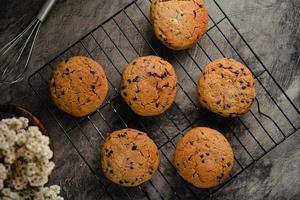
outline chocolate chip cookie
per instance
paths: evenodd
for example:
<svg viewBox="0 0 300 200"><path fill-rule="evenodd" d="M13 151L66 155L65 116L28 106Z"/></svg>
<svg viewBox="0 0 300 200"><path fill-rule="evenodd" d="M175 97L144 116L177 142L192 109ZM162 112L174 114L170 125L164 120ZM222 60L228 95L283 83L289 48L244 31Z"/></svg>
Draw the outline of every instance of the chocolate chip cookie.
<svg viewBox="0 0 300 200"><path fill-rule="evenodd" d="M174 161L175 166L179 174L187 181L197 187L202 188L210 188L216 186L221 183L226 179L230 173L232 169L234 161L234 157L232 149L230 145L226 139L222 134L217 131L213 129L202 127L197 127L189 131L179 142L176 146Z"/></svg>
<svg viewBox="0 0 300 200"><path fill-rule="evenodd" d="M222 58L214 61L208 64L204 69L202 73L199 78L198 84L198 88L199 100L202 106L222 116L227 117L238 116L243 114L249 111L254 100L256 96L255 80L252 74L248 68L239 62L233 59L226 58Z"/></svg>
<svg viewBox="0 0 300 200"><path fill-rule="evenodd" d="M139 57L130 62L123 72L122 76L121 87L121 94L126 103L127 103L136 114L143 116L155 116L160 114L166 111L172 104L175 98L176 94L176 74L171 64L159 57L155 56L146 56L144 57Z"/></svg>
<svg viewBox="0 0 300 200"><path fill-rule="evenodd" d="M147 134L138 130L128 128L113 132L106 140L101 149L100 157L102 169L104 174L107 178L113 182L122 186L131 187L137 186L151 179L151 178L157 170L159 163L159 155L157 147L153 141L147 136Z"/></svg>
<svg viewBox="0 0 300 200"><path fill-rule="evenodd" d="M105 73L101 65L89 58L81 56L76 56L65 60L58 64L54 70L53 75L49 83L50 87L50 93L53 100L57 107L63 111L73 116L78 117L84 116L93 112L99 108L103 102L108 92L108 85Z"/></svg>
<svg viewBox="0 0 300 200"><path fill-rule="evenodd" d="M156 36L164 45L171 49L175 50L179 50L186 49L195 44L204 35L207 30L208 26L208 12L203 0L153 0L151 6L150 12L151 16L151 20L153 29Z"/></svg>

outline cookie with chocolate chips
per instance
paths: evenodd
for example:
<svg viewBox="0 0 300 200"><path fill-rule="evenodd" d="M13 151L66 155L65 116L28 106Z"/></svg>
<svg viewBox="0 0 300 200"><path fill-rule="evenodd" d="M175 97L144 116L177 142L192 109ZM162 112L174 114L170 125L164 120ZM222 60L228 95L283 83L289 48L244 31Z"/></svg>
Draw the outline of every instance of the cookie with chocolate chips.
<svg viewBox="0 0 300 200"><path fill-rule="evenodd" d="M208 26L208 12L206 6L202 0L153 0L151 6L150 12L151 16L151 21L155 36L166 46L171 49L176 50L181 50L186 49L190 47L196 43L204 35L207 30Z"/></svg>
<svg viewBox="0 0 300 200"><path fill-rule="evenodd" d="M78 117L84 116L93 112L99 108L102 104L108 92L108 84L105 73L101 65L89 58L81 56L76 56L65 60L58 64L55 68L51 79L49 83L51 97L59 109L73 116Z"/></svg>
<svg viewBox="0 0 300 200"><path fill-rule="evenodd" d="M174 159L174 164L176 169L181 176L188 182L199 188L209 188L214 187L224 182L229 175L233 167L234 161L234 157L232 149L229 143L223 135L216 130L204 127L198 127L191 130L180 140L176 146L175 154Z"/></svg>
<svg viewBox="0 0 300 200"><path fill-rule="evenodd" d="M249 111L254 100L256 95L255 81L253 75L247 67L239 62L233 59L226 58L222 58L214 61L208 64L204 69L202 73L199 78L197 90L198 90L199 100L202 106L208 109L213 112L217 113L222 116L227 117L239 116Z"/></svg>
<svg viewBox="0 0 300 200"><path fill-rule="evenodd" d="M143 116L155 116L160 114L166 111L172 104L175 98L176 94L176 74L174 69L171 64L159 57L155 56L147 56L143 57L139 57L130 62L123 72L122 76L121 85L121 94L126 103L127 103L136 114Z"/></svg>
<svg viewBox="0 0 300 200"><path fill-rule="evenodd" d="M101 166L104 174L107 178L113 182L122 186L128 187L132 187L137 186L151 179L157 170L159 165L159 155L157 147L153 141L147 135L147 134L138 130L128 128L113 132L105 141L101 148L100 154Z"/></svg>

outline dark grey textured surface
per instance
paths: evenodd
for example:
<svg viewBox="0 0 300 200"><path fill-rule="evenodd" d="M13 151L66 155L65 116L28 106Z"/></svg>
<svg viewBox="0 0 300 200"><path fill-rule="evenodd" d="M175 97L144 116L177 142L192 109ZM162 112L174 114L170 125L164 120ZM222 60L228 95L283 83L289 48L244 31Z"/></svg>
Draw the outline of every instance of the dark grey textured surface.
<svg viewBox="0 0 300 200"><path fill-rule="evenodd" d="M36 97L26 82L12 86L10 90L1 89L4 93L0 98L1 103L9 102L27 107L39 116L50 130L54 145L56 168L50 181L59 184L63 187L63 194L70 199L98 199L105 193L104 199L110 199L98 179L107 185L107 181L102 178L98 163L98 154L99 142L110 130L124 127L113 108L121 112L126 121L131 122L133 118L142 122L159 147L196 119L200 120L198 124L214 127L225 133L233 145L235 156L242 166L236 165L234 173L237 173L251 162L251 157L258 158L266 150L272 148L274 144L266 133L267 131L277 143L282 139L282 135L272 122L257 113L257 104L253 106L252 112L244 116L239 120L225 120L202 110L194 112L196 103L194 83L200 71L196 64L201 68L209 61L197 45L187 52L182 52L177 55L180 65L153 38L149 24L136 8L132 6L127 12L147 39L158 49L158 53L174 64L182 88L178 92L176 103L166 115L153 119L135 118L124 104L117 98L112 105L107 105L99 112L82 121L73 119L58 111L49 99L46 86L38 75L32 77L31 82L53 112L70 138L89 165L86 165L49 113ZM299 90L300 86L299 73L299 14L300 2L296 0L290 1L267 0L263 1L219 0L220 4L234 23L299 109ZM215 199L299 199L300 168L299 163L299 132L281 144L218 192ZM29 74L35 71L52 58L84 35L105 19L130 1L95 1L67 0L58 2L47 22L43 25L34 53ZM101 29L94 33L95 39L101 41L101 46L110 57L116 68L110 62L96 44L94 38L88 37L82 41L94 58L103 64L112 82L109 98L113 98L115 94L113 87L118 87L120 77L118 72L123 68L127 61L136 56L153 53L123 12L115 18L138 52L131 47L114 23L109 23L104 26L125 56L124 59ZM192 199L195 195L203 196L204 192L186 185L174 171L170 162L176 141L180 138L176 137L161 149L161 164L159 173L148 183L141 187L154 199L175 199L175 190L180 199ZM271 93L273 98L284 111L295 127L299 128L299 117L286 98L271 79L225 19L219 26L254 71L260 81ZM0 5L0 45L6 40L11 33L19 30L23 22L27 23L38 9L42 1L28 1L24 2L9 0ZM285 134L291 133L294 129L258 83L258 98L261 103L262 111L271 116L280 126ZM144 199L144 193L137 189L122 189L112 184L107 190L115 198L124 199L128 193L134 199ZM217 29L214 28L208 33L226 55L239 58L230 47ZM200 44L213 59L221 56L209 37L205 36ZM210 12L214 20L219 21L223 16L213 3L207 1ZM65 56L76 54L88 54L80 44L75 46ZM149 3L145 0L141 0L139 4L142 10L148 11ZM42 72L43 78L48 79L52 68L46 67ZM144 128L136 121L129 126L140 128ZM176 105L183 110L187 117L182 116ZM232 131L224 125L224 121L232 126ZM241 143L249 150L250 155L242 148ZM259 118L264 128L256 121L255 117ZM261 142L261 148L251 134ZM168 118L180 125L175 127ZM187 54L196 60L195 64ZM190 96L191 100L186 97L185 92ZM55 60L53 65L60 60ZM245 131L245 126L250 128Z"/></svg>

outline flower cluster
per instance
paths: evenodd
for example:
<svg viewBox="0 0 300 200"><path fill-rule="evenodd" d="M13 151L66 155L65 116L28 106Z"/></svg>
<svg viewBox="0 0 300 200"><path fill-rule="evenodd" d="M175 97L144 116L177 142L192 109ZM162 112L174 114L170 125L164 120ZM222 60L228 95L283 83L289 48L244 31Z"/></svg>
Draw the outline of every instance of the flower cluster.
<svg viewBox="0 0 300 200"><path fill-rule="evenodd" d="M47 187L33 188L25 190L17 191L13 191L9 188L5 188L0 191L0 195L1 199L6 200L22 200L26 199L37 200L62 200L64 199L60 196L59 195L60 191L60 187L56 185L52 185L54 186Z"/></svg>
<svg viewBox="0 0 300 200"><path fill-rule="evenodd" d="M49 198L40 198L36 197L36 199L60 199L58 198L54 198L59 190L58 186L52 186L48 188L42 188L48 182L48 178L55 166L54 162L49 160L53 157L53 153L49 146L50 142L49 138L41 133L37 127L33 126L28 126L28 119L21 117L19 118L14 118L4 119L0 121L0 189L2 192L3 198L0 194L1 199L12 199L25 198L21 194L23 195L34 188L34 195L42 196L43 195L49 196Z"/></svg>

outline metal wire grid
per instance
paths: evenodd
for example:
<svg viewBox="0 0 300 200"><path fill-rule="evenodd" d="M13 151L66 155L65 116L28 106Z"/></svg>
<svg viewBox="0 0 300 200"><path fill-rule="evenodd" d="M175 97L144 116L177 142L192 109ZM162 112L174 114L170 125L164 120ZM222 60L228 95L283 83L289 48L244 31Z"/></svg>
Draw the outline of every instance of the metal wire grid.
<svg viewBox="0 0 300 200"><path fill-rule="evenodd" d="M132 2L85 36L29 77L28 82L61 130L68 139L92 175L91 182L99 192L95 198L100 199L204 199L210 197L227 183L284 140L298 129L300 112L283 90L216 1L207 2L210 13L210 27L204 38L191 49L180 52L173 52L163 47L153 36L149 18L149 10L150 2L146 0L141 0ZM185 182L177 173L172 164L172 158L176 143L184 133L192 127L200 125L207 126L220 130L228 139L234 148L236 164L230 178L221 186L208 190L197 189ZM208 112L198 107L195 89L197 79L204 64L218 57L233 57L246 64L253 73L257 82L258 96L251 111L244 116L233 119L225 119ZM152 137L160 149L161 157L161 163L157 175L150 181L137 188L127 189L118 186L107 181L100 172L98 160L99 141L103 141L109 132L125 127L131 127L143 130ZM109 79L110 92L103 106L94 113L84 118L76 119L62 113L52 103L47 90L48 80L55 65L62 60L73 55L86 55L103 64L105 70ZM118 91L122 68L134 57L150 54L162 56L172 63L178 74L178 93L174 104L163 116L146 118L134 115L130 110L120 99ZM85 179L86 174L82 174L80 178ZM65 193L66 199L71 198Z"/></svg>

